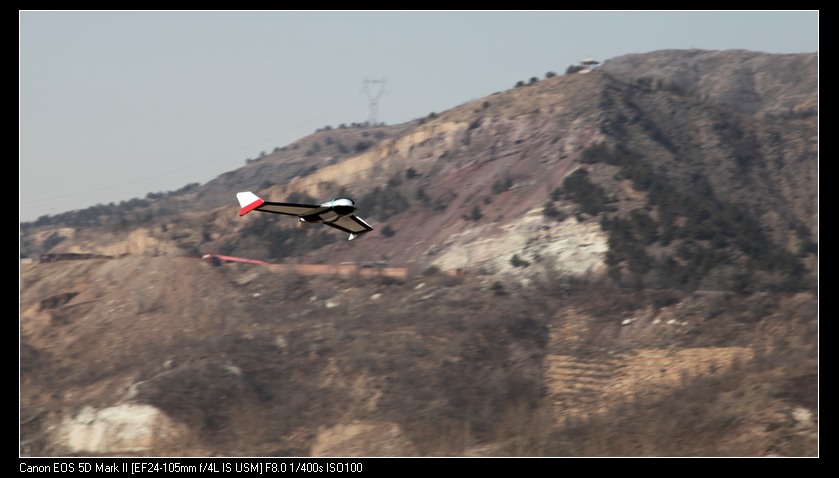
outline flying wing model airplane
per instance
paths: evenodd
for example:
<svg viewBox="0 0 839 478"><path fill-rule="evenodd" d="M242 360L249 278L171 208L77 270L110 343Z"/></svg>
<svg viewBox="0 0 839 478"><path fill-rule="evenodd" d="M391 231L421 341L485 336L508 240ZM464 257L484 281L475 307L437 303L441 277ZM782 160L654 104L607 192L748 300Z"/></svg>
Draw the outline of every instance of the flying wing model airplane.
<svg viewBox="0 0 839 478"><path fill-rule="evenodd" d="M242 216L253 210L264 212L294 216L298 217L301 223L321 223L333 227L349 234L349 241L373 230L371 226L354 214L357 208L354 201L348 198L337 198L319 205L276 202L265 201L251 192L238 192L237 197L241 208L238 216Z"/></svg>

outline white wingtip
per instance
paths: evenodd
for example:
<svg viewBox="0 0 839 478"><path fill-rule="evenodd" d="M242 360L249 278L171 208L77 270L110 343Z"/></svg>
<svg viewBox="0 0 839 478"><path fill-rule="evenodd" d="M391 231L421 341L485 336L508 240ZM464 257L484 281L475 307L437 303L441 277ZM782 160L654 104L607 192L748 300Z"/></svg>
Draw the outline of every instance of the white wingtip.
<svg viewBox="0 0 839 478"><path fill-rule="evenodd" d="M240 207L244 207L254 202L260 198L251 192L240 192L236 194Z"/></svg>
<svg viewBox="0 0 839 478"><path fill-rule="evenodd" d="M262 205L265 202L257 196L251 192L240 192L236 195L241 208L239 214L241 216L245 215L248 212Z"/></svg>

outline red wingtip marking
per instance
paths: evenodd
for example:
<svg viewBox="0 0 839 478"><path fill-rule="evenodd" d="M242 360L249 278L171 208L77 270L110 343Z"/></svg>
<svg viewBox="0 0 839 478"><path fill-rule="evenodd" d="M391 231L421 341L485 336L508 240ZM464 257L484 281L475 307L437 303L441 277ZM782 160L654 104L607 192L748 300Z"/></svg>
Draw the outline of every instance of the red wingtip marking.
<svg viewBox="0 0 839 478"><path fill-rule="evenodd" d="M264 200L260 199L257 199L257 200L246 206L240 209L239 216L242 216L254 209L255 209L264 204Z"/></svg>

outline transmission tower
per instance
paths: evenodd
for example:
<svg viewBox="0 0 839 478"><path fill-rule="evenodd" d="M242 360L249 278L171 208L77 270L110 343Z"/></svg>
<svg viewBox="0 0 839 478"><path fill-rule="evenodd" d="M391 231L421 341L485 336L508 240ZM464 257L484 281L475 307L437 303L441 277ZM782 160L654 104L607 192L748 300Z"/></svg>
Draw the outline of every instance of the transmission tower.
<svg viewBox="0 0 839 478"><path fill-rule="evenodd" d="M378 123L378 101L385 91L385 79L377 80L370 80L365 77L363 87L368 100L369 107L368 118L368 122L370 126L376 126ZM377 91L374 93L374 89Z"/></svg>

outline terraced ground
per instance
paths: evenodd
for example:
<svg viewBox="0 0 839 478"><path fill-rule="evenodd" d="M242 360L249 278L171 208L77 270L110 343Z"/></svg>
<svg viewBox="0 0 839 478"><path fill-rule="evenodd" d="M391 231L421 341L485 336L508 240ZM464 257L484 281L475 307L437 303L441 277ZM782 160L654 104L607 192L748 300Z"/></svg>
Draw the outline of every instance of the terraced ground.
<svg viewBox="0 0 839 478"><path fill-rule="evenodd" d="M545 359L545 378L553 406L553 414L558 423L563 422L570 415L579 418L587 418L593 415L606 412L616 403L633 400L637 394L656 394L663 396L683 385L689 380L701 376L717 374L731 369L735 362L746 362L752 359L753 351L747 347L708 347L677 350L645 349L641 348L624 353L585 358L565 355L548 355Z"/></svg>

